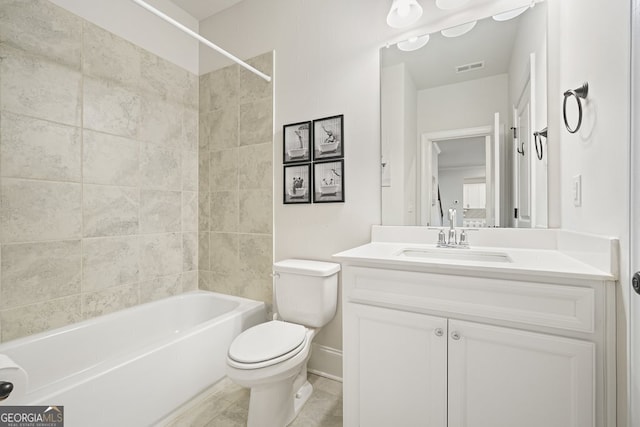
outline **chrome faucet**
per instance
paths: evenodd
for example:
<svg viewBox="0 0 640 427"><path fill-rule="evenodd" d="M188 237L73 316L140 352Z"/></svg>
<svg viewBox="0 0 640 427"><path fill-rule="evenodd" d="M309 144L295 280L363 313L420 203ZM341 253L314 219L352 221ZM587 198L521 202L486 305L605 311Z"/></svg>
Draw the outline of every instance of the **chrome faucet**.
<svg viewBox="0 0 640 427"><path fill-rule="evenodd" d="M448 240L447 242L449 246L453 246L457 245L457 235L455 227L456 219L456 208L453 207L448 209L448 218L450 222L450 228L448 234Z"/></svg>
<svg viewBox="0 0 640 427"><path fill-rule="evenodd" d="M462 229L460 234L458 237L456 227L455 229L457 212L455 205L459 202L454 201L453 206L448 209L448 218L450 222L450 227L448 233L448 238L443 228L441 229L438 235L437 247L462 248L469 248L468 236L466 230Z"/></svg>

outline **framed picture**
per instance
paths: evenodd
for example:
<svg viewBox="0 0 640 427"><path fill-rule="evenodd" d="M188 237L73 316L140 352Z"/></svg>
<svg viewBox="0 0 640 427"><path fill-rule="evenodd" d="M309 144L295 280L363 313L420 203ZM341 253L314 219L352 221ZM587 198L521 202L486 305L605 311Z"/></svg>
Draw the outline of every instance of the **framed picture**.
<svg viewBox="0 0 640 427"><path fill-rule="evenodd" d="M313 203L320 203L344 202L344 159L333 161L314 163L314 186Z"/></svg>
<svg viewBox="0 0 640 427"><path fill-rule="evenodd" d="M338 115L313 121L313 156L315 161L344 157L343 122L343 115Z"/></svg>
<svg viewBox="0 0 640 427"><path fill-rule="evenodd" d="M309 162L311 159L310 145L311 129L311 121L283 125L283 164L292 163Z"/></svg>
<svg viewBox="0 0 640 427"><path fill-rule="evenodd" d="M300 165L288 165L283 167L284 171L283 180L283 204L298 204L311 203L311 197L310 190L312 189L311 182L311 164L302 164Z"/></svg>

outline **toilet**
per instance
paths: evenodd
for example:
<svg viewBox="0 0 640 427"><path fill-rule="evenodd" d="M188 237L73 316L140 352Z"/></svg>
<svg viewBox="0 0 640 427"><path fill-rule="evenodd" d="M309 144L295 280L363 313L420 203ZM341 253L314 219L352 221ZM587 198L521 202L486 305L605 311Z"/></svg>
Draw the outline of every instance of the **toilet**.
<svg viewBox="0 0 640 427"><path fill-rule="evenodd" d="M311 343L317 332L335 316L337 304L337 280L340 264L308 260L288 259L273 264L274 282L274 320L249 328L235 338L227 353L227 376L236 383L251 389L247 427L283 427L291 423L312 393L312 387L307 378L307 365L311 352Z"/></svg>

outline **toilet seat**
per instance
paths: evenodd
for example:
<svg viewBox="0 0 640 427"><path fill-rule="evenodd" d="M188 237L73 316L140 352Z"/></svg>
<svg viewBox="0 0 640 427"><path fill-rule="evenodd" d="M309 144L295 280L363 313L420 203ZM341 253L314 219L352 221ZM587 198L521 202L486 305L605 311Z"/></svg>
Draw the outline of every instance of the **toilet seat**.
<svg viewBox="0 0 640 427"><path fill-rule="evenodd" d="M307 345L307 329L301 325L279 321L270 321L250 328L236 337L228 350L228 362L231 366L241 369L256 369L274 365L295 356Z"/></svg>

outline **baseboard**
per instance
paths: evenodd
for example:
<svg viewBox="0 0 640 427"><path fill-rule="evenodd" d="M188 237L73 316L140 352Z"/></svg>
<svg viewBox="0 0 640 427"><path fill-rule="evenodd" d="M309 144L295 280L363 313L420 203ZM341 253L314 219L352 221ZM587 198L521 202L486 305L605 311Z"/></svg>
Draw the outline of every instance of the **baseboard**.
<svg viewBox="0 0 640 427"><path fill-rule="evenodd" d="M308 371L312 373L338 381L342 382L342 351L329 347L313 343L311 356L308 365Z"/></svg>

